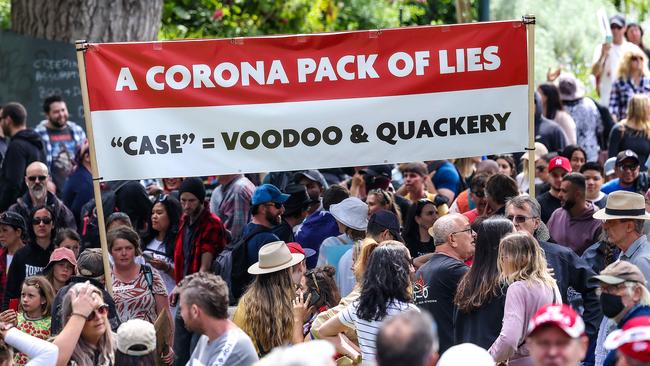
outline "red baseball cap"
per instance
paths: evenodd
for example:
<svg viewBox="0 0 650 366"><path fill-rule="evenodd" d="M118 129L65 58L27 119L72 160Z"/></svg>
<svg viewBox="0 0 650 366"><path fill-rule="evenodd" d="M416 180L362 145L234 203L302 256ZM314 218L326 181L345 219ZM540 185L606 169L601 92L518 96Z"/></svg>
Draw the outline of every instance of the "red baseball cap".
<svg viewBox="0 0 650 366"><path fill-rule="evenodd" d="M570 307L565 304L553 305L555 304L550 304L544 306L537 311L530 321L528 331L528 336L532 336L535 331L545 326L552 325L557 327L567 334L570 337L575 339L585 334L585 324L581 317Z"/></svg>
<svg viewBox="0 0 650 366"><path fill-rule="evenodd" d="M617 329L607 336L604 344L607 349L612 350L617 349L627 356L636 360L644 362L650 362L650 316L638 316L627 321L622 329Z"/></svg>
<svg viewBox="0 0 650 366"><path fill-rule="evenodd" d="M567 158L561 156L557 156L557 157L552 158L550 162L549 161L548 170L549 172L556 168L560 168L564 170L568 173L572 172L572 170L570 162Z"/></svg>
<svg viewBox="0 0 650 366"><path fill-rule="evenodd" d="M316 254L316 251L310 248L303 248L299 243L295 242L291 242L287 243L287 247L288 246L291 253L296 254L303 254L305 258L311 257L312 256Z"/></svg>

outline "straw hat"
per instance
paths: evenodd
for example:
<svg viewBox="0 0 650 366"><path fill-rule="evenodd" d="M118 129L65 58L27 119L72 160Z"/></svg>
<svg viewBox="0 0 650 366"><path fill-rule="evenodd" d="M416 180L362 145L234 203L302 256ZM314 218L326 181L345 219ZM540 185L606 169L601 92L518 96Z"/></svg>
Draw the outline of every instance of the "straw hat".
<svg viewBox="0 0 650 366"><path fill-rule="evenodd" d="M593 214L593 218L602 220L615 219L627 219L650 220L650 215L645 209L645 200L642 194L625 191L614 191L607 198L606 207Z"/></svg>
<svg viewBox="0 0 650 366"><path fill-rule="evenodd" d="M302 254L292 254L287 244L283 241L278 241L266 244L260 248L258 255L259 255L259 261L248 268L248 273L255 275L273 273L290 267L301 262L306 257Z"/></svg>

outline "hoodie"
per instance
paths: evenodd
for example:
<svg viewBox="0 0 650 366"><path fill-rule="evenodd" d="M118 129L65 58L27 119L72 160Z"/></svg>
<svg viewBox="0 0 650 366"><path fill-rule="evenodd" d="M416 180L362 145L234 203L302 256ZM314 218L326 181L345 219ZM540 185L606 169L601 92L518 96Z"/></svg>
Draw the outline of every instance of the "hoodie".
<svg viewBox="0 0 650 366"><path fill-rule="evenodd" d="M22 284L25 278L40 274L49 262L50 256L54 248L53 244L49 244L48 248L44 249L34 242L30 242L22 248L16 252L9 268L5 296L3 303L2 310L6 310L10 299L20 298L22 288Z"/></svg>
<svg viewBox="0 0 650 366"><path fill-rule="evenodd" d="M570 212L562 207L554 211L547 224L550 234L554 241L570 248L580 256L589 246L598 241L602 228L602 224L601 220L592 218L597 208L591 202L587 201L585 211L579 216L575 217L571 217Z"/></svg>
<svg viewBox="0 0 650 366"><path fill-rule="evenodd" d="M40 161L46 163L47 159L44 144L40 136L33 129L26 129L20 131L13 136L9 144L0 173L0 212L6 211L26 189L24 182L25 171L27 166L35 161Z"/></svg>
<svg viewBox="0 0 650 366"><path fill-rule="evenodd" d="M542 106L541 99L538 93L536 91L535 96L535 141L544 144L547 148L549 152L561 152L567 144L567 139L565 134L561 127L555 122L547 118L542 115Z"/></svg>

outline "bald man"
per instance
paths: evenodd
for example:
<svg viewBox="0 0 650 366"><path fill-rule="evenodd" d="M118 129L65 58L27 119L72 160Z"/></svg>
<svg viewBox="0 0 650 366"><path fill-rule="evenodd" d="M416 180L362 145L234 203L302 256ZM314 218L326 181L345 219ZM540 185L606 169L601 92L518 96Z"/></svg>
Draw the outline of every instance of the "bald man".
<svg viewBox="0 0 650 366"><path fill-rule="evenodd" d="M55 228L64 228L77 229L75 218L71 211L65 206L63 202L47 189L50 178L47 166L43 163L38 161L30 164L26 168L24 181L27 186L28 190L22 197L18 198L17 202L8 209L22 215L28 225L31 225L31 216L30 214L34 207L47 206L53 210L55 217Z"/></svg>

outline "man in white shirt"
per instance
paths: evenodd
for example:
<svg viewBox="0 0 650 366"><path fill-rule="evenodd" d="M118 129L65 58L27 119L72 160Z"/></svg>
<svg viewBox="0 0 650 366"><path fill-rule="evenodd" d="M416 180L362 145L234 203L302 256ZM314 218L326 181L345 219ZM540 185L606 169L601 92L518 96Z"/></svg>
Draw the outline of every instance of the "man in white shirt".
<svg viewBox="0 0 650 366"><path fill-rule="evenodd" d="M628 51L635 50L642 52L637 46L625 40L624 36L626 29L626 22L624 16L616 14L610 18L610 27L612 34L612 39L595 48L592 67L592 73L596 78L597 84L597 88L600 98L600 105L609 106L609 102L612 85L618 76L617 73L620 59Z"/></svg>

